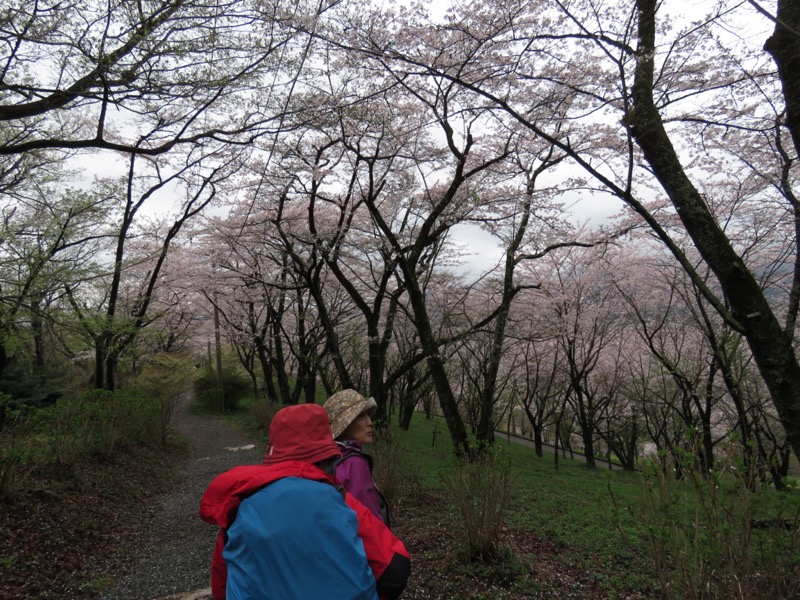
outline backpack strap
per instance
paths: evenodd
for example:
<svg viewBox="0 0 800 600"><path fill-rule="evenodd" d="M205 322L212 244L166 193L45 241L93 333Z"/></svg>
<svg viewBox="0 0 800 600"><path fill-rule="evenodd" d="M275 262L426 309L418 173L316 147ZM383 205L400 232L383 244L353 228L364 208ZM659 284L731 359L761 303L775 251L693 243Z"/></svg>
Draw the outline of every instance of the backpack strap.
<svg viewBox="0 0 800 600"><path fill-rule="evenodd" d="M355 456L361 457L367 461L371 475L373 471L373 459L371 455L354 446L342 444L339 446L348 449L347 453L342 452L341 456L334 460L333 465L334 469L340 464L346 460Z"/></svg>

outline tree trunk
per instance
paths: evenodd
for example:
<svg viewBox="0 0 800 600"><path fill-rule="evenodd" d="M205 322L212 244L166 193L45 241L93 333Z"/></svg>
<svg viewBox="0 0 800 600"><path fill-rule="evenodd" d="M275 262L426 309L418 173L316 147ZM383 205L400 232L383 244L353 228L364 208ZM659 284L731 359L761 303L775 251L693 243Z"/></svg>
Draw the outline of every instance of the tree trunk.
<svg viewBox="0 0 800 600"><path fill-rule="evenodd" d="M731 311L747 341L760 372L768 388L795 455L800 457L800 367L792 345L792 337L783 330L752 273L748 270L711 214L701 195L689 179L670 140L653 99L656 19L657 0L637 0L639 20L639 39L638 56L633 93L634 105L627 117L632 133L652 171L669 197L694 244L708 265L714 272L731 307ZM782 0L781 5L791 18L797 11L796 2ZM800 69L794 68L793 75L788 76L785 84L793 94L793 83ZM797 61L797 52L787 59L782 51L775 50L782 61ZM782 39L784 30L779 27L771 40ZM790 4L796 5L794 10L785 8ZM791 99L787 97L787 108Z"/></svg>
<svg viewBox="0 0 800 600"><path fill-rule="evenodd" d="M469 456L471 451L467 432L458 409L458 405L449 382L444 360L440 352L432 330L423 292L421 290L413 269L404 262L403 267L409 298L414 314L416 327L420 340L421 348L426 355L430 374L453 444L456 455L461 456Z"/></svg>
<svg viewBox="0 0 800 600"><path fill-rule="evenodd" d="M30 323L34 342L34 363L36 367L40 368L45 366L45 356L44 349L45 345L44 336L44 324L40 312L41 306L38 298L31 301L33 310Z"/></svg>
<svg viewBox="0 0 800 600"><path fill-rule="evenodd" d="M554 452L554 464L555 470L558 470L559 462L559 442L560 438L561 418L560 414L556 421L555 426Z"/></svg>
<svg viewBox="0 0 800 600"><path fill-rule="evenodd" d="M249 308L249 312L251 316L250 325L257 357L262 370L263 383L267 399L273 403L277 402L277 394L274 386L272 369L269 350L264 340L269 333L269 322L262 328L256 326L254 316L254 308L252 303Z"/></svg>
<svg viewBox="0 0 800 600"><path fill-rule="evenodd" d="M95 349L95 356L94 385L95 389L104 389L105 381L106 344L107 345L106 337L103 333L94 337Z"/></svg>
<svg viewBox="0 0 800 600"><path fill-rule="evenodd" d="M273 360L273 364L278 384L278 389L281 403L289 404L291 400L291 393L288 378L285 369L286 364L281 336L281 330L280 323L277 319L273 319L272 327L273 329L272 334L274 355Z"/></svg>
<svg viewBox="0 0 800 600"><path fill-rule="evenodd" d="M771 54L777 66L786 108L786 125L790 132L796 151L800 153L800 4L795 0L778 0L777 9L777 20L775 29L772 35L765 43L764 49Z"/></svg>
<svg viewBox="0 0 800 600"><path fill-rule="evenodd" d="M224 413L227 409L225 399L223 377L222 355L220 330L219 311L218 305L215 300L214 305L214 329L215 349L216 371L217 384L219 396L220 407L220 411Z"/></svg>
<svg viewBox="0 0 800 600"><path fill-rule="evenodd" d="M408 399L402 398L399 404L399 426L402 431L409 431L410 425L414 412L415 403L412 397L411 402Z"/></svg>
<svg viewBox="0 0 800 600"><path fill-rule="evenodd" d="M596 467L594 444L594 421L593 410L590 402L588 408L583 399L583 394L578 393L578 418L581 429L581 438L584 446L583 451L585 458L586 464L591 467Z"/></svg>

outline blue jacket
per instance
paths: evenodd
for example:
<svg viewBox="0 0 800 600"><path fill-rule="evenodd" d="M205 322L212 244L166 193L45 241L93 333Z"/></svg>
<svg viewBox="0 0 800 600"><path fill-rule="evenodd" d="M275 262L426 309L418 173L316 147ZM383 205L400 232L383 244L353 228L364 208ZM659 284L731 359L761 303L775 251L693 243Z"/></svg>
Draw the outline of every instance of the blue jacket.
<svg viewBox="0 0 800 600"><path fill-rule="evenodd" d="M227 586L227 600L314 600L326 598L341 600L377 600L375 577L368 565L363 543L358 535L358 519L336 488L326 483L295 477L286 477L264 487L242 501L236 518L228 529L223 556L228 571Z"/></svg>

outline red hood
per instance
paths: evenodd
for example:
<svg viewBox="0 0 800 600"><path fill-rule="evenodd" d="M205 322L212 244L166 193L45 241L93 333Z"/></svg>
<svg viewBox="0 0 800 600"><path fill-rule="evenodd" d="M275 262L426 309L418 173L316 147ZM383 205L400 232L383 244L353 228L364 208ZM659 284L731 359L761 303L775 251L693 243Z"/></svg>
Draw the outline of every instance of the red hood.
<svg viewBox="0 0 800 600"><path fill-rule="evenodd" d="M315 466L307 462L291 460L271 465L249 465L236 467L216 477L208 487L201 498L199 513L201 519L210 524L225 528L229 527L235 518L239 506L243 500L265 485L286 477L298 477L338 485L338 481Z"/></svg>

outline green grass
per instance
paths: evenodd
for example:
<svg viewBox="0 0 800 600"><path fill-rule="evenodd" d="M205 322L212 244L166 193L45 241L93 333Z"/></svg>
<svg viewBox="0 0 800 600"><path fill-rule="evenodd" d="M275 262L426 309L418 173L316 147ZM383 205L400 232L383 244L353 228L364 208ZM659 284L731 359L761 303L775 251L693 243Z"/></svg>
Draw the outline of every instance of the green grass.
<svg viewBox="0 0 800 600"><path fill-rule="evenodd" d="M641 560L645 553L643 545L633 546L615 526L610 493L621 503L635 504L641 501L642 493L641 478L639 474L615 470L591 469L581 462L560 456L557 469L552 455L546 452L542 458L537 457L533 449L498 438L496 442L501 458L510 461L515 482L507 526L516 529L529 529L559 549L560 558L575 568L595 575L596 582L611 598L615 596L614 588L645 589L652 584L653 575ZM442 486L441 475L453 458L452 445L444 420L436 418L428 420L421 414L416 414L408 432L401 432L411 451L421 484L439 490ZM434 429L438 430L433 446ZM635 569L630 569L632 562L637 565Z"/></svg>

